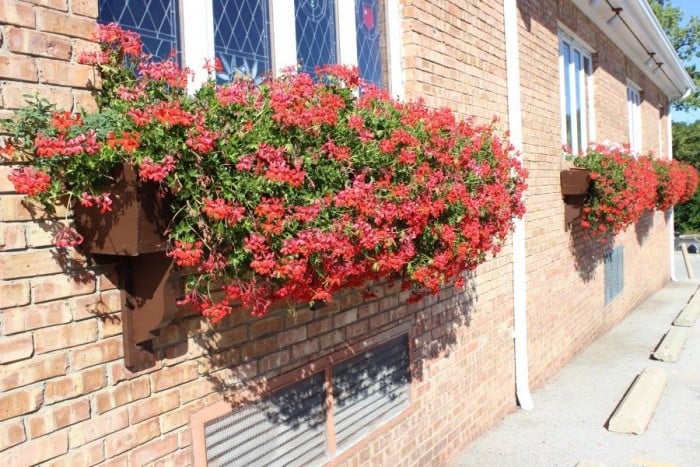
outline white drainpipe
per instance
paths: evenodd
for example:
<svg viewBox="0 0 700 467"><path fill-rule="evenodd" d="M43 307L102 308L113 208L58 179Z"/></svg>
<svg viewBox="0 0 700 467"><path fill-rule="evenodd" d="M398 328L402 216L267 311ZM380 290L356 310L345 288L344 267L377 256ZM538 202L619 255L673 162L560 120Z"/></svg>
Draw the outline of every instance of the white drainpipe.
<svg viewBox="0 0 700 467"><path fill-rule="evenodd" d="M671 281L677 281L678 279L675 273L675 237L674 233L675 227L674 210L672 206L670 213L669 226L670 270L670 275ZM672 127L671 104L668 105L667 120L667 148L669 159L673 159L672 144Z"/></svg>
<svg viewBox="0 0 700 467"><path fill-rule="evenodd" d="M534 406L529 387L527 344L527 310L526 269L525 226L524 219L515 219L513 237L513 293L514 315L514 340L516 397L522 409L531 410ZM516 151L518 160L522 163L523 138L522 133L522 122L518 35L519 31L516 0L504 0L504 23L506 47L507 93L509 130L511 141Z"/></svg>

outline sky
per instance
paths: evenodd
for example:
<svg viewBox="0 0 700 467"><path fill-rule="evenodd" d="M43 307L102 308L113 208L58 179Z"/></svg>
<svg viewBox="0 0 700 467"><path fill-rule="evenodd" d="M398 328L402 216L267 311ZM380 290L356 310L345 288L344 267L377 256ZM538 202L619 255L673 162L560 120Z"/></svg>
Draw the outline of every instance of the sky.
<svg viewBox="0 0 700 467"><path fill-rule="evenodd" d="M696 0L671 0L672 5L678 7L683 11L684 15L683 19L686 20L692 16L700 16L700 1ZM689 112L684 112L672 111L672 120L678 122L682 121L685 122L694 122L700 119L700 110L696 110Z"/></svg>

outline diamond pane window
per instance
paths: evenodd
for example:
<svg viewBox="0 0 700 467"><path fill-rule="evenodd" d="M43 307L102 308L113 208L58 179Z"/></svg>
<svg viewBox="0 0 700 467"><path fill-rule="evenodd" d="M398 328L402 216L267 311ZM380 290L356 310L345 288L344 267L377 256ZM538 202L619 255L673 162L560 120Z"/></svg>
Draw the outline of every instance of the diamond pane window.
<svg viewBox="0 0 700 467"><path fill-rule="evenodd" d="M337 63L337 50L335 5L333 0L295 0L295 14L296 36L297 59L302 71L313 74L316 66Z"/></svg>
<svg viewBox="0 0 700 467"><path fill-rule="evenodd" d="M229 81L238 76L247 76L258 82L268 73L271 67L270 39L269 34L269 18L267 1L259 0L214 0L213 4L214 24L215 56L219 58L223 67L223 71L217 74L217 79L220 83Z"/></svg>
<svg viewBox="0 0 700 467"><path fill-rule="evenodd" d="M383 0L356 0L356 16L358 65L361 77L380 87L387 87L386 78L386 47L384 21Z"/></svg>
<svg viewBox="0 0 700 467"><path fill-rule="evenodd" d="M177 19L176 2L172 0L151 0L131 1L99 0L98 9L98 22L105 24L113 22L118 24L124 28L138 33L141 37L145 52L164 59L174 50L178 50Z"/></svg>

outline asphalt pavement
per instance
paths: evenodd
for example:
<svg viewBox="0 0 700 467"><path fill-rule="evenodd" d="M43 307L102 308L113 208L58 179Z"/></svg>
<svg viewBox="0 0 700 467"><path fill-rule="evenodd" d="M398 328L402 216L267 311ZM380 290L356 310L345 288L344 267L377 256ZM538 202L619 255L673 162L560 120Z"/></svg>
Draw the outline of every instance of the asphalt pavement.
<svg viewBox="0 0 700 467"><path fill-rule="evenodd" d="M512 467L549 466L657 466L700 467L700 318L689 331L688 338L677 362L669 363L654 360L651 356L676 317L696 292L700 294L700 254L690 255L695 277L689 281L680 252L675 252L676 281L669 283L628 315L625 319L579 354L551 380L533 393L534 409L529 411L519 409L451 460L449 466ZM639 435L615 433L607 430L607 422L638 374L648 366L660 367L667 374L667 384L644 433Z"/></svg>

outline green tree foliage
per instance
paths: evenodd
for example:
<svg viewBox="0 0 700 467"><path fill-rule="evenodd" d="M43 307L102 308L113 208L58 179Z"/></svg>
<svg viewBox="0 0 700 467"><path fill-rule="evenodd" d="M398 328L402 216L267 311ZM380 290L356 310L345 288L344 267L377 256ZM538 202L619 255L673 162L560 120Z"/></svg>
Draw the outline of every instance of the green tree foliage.
<svg viewBox="0 0 700 467"><path fill-rule="evenodd" d="M672 142L674 158L687 162L693 165L696 169L700 170L700 120L693 123L678 122L673 124L673 138ZM676 206L675 213L676 229L685 232L700 232L700 191L698 191L690 201Z"/></svg>
<svg viewBox="0 0 700 467"><path fill-rule="evenodd" d="M700 17L692 16L685 21L683 11L678 7L674 7L670 0L647 0L681 59L684 63L689 74L696 84L696 88L700 89L700 71L693 62L700 58ZM691 109L700 108L700 90L696 92L684 100L673 105L676 110L685 111Z"/></svg>

